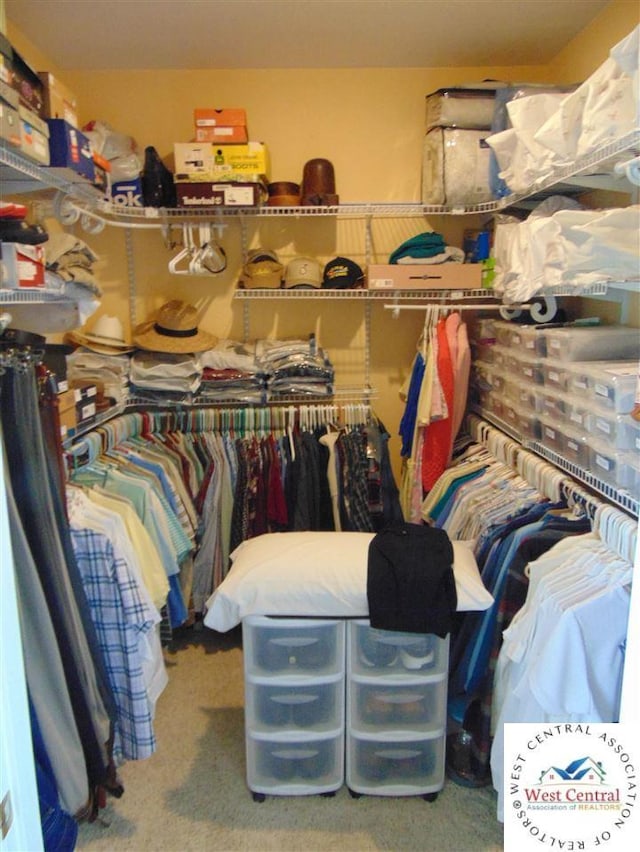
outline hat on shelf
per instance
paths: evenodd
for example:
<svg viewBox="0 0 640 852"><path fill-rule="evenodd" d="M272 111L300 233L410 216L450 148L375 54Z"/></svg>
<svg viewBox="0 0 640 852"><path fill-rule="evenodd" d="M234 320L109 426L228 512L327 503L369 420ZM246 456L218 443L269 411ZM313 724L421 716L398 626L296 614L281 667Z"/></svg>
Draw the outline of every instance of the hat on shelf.
<svg viewBox="0 0 640 852"><path fill-rule="evenodd" d="M354 289L364 287L364 273L361 267L351 259L339 256L325 264L324 269L322 287L329 289Z"/></svg>
<svg viewBox="0 0 640 852"><path fill-rule="evenodd" d="M306 162L303 169L303 176L301 190L301 204L309 206L330 206L339 204L339 197L336 193L335 177L333 164L328 159L316 158Z"/></svg>
<svg viewBox="0 0 640 852"><path fill-rule="evenodd" d="M268 183L267 189L268 193L267 206L298 206L300 203L300 185L294 182L282 181Z"/></svg>
<svg viewBox="0 0 640 852"><path fill-rule="evenodd" d="M141 324L134 329L133 341L138 348L151 351L184 354L199 352L212 348L216 345L217 339L214 335L199 329L197 325L197 312L195 307L183 301L177 300L171 300L163 305L158 312L155 320L150 320Z"/></svg>
<svg viewBox="0 0 640 852"><path fill-rule="evenodd" d="M320 264L317 260L307 257L299 256L293 258L288 264L285 271L284 286L287 289L316 289L322 287L322 269Z"/></svg>
<svg viewBox="0 0 640 852"><path fill-rule="evenodd" d="M239 287L247 289L280 289L282 281L283 268L275 251L263 248L249 250L239 282Z"/></svg>
<svg viewBox="0 0 640 852"><path fill-rule="evenodd" d="M122 322L116 316L103 315L96 322L90 332L72 331L66 336L71 342L85 347L100 354L123 354L133 351L133 347L125 341Z"/></svg>

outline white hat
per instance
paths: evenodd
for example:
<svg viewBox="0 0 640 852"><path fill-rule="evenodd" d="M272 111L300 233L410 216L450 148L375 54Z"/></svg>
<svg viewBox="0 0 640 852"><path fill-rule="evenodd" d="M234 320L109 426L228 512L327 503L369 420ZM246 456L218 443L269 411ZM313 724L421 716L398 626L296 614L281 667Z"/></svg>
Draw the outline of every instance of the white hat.
<svg viewBox="0 0 640 852"><path fill-rule="evenodd" d="M103 315L98 319L90 332L72 331L68 336L72 341L102 354L122 354L132 351L133 347L125 341L123 326L119 318L113 316Z"/></svg>

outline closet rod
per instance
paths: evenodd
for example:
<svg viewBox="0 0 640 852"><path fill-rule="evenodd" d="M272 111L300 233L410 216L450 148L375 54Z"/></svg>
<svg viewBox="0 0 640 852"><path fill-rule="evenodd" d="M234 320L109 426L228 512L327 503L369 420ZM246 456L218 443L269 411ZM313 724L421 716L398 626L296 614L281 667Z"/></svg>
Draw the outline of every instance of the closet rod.
<svg viewBox="0 0 640 852"><path fill-rule="evenodd" d="M440 310L453 310L457 311L468 310L500 310L506 308L510 310L530 310L535 306L530 304L513 304L508 305L491 303L473 304L464 304L452 302L453 303L438 303L426 305L409 305L385 304L383 308L396 312L408 310L419 311L424 311L433 308Z"/></svg>

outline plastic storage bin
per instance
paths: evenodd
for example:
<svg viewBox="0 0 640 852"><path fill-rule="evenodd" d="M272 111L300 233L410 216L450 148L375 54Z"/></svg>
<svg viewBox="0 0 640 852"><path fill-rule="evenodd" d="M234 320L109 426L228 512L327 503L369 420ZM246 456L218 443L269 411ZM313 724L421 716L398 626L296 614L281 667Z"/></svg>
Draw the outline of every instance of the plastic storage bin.
<svg viewBox="0 0 640 852"><path fill-rule="evenodd" d="M595 410L588 420L587 429L594 437L615 449L628 451L640 449L640 423L634 420L627 414L618 414L608 409Z"/></svg>
<svg viewBox="0 0 640 852"><path fill-rule="evenodd" d="M618 413L627 413L633 410L639 366L637 361L631 361L620 363L612 363L596 367L592 371L589 378L589 392L594 402Z"/></svg>
<svg viewBox="0 0 640 852"><path fill-rule="evenodd" d="M624 453L603 442L592 440L589 446L589 469L592 474L611 486L615 488L620 487L624 478L624 471L622 465Z"/></svg>
<svg viewBox="0 0 640 852"><path fill-rule="evenodd" d="M559 361L591 361L603 359L627 359L640 357L640 333L638 329L619 326L598 326L596 327L567 327L547 329L546 336L547 357Z"/></svg>
<svg viewBox="0 0 640 852"><path fill-rule="evenodd" d="M583 431L566 426L564 430L564 445L563 454L567 459L583 469L587 469L590 463L589 450L588 435Z"/></svg>
<svg viewBox="0 0 640 852"><path fill-rule="evenodd" d="M542 357L546 357L547 353L546 340L546 331L544 327L528 326L516 324L511 336L511 346L531 356Z"/></svg>

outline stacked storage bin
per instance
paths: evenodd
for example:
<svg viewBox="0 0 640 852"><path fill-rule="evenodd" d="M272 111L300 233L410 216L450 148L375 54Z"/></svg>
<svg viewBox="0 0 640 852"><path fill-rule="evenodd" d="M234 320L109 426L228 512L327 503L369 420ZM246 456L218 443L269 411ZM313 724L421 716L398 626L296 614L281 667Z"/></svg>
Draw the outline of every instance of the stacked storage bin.
<svg viewBox="0 0 640 852"><path fill-rule="evenodd" d="M366 619L348 622L347 634L346 782L352 796L357 797L363 793L388 796L421 795L432 802L444 783L447 683L449 641L435 636L372 629Z"/></svg>
<svg viewBox="0 0 640 852"><path fill-rule="evenodd" d="M504 321L493 321L495 344L477 346L473 368L472 400L485 411L500 418L526 440L535 441L612 487L637 494L640 487L640 464L637 459L640 448L640 423L632 418L640 354L640 333L635 328L568 326L558 327L524 326Z"/></svg>
<svg viewBox="0 0 640 852"><path fill-rule="evenodd" d="M243 641L245 688L245 730L247 781L255 801L263 801L266 794L287 795L321 794L331 795L342 785L344 777L345 629L343 620L281 619L255 616L243 619Z"/></svg>

